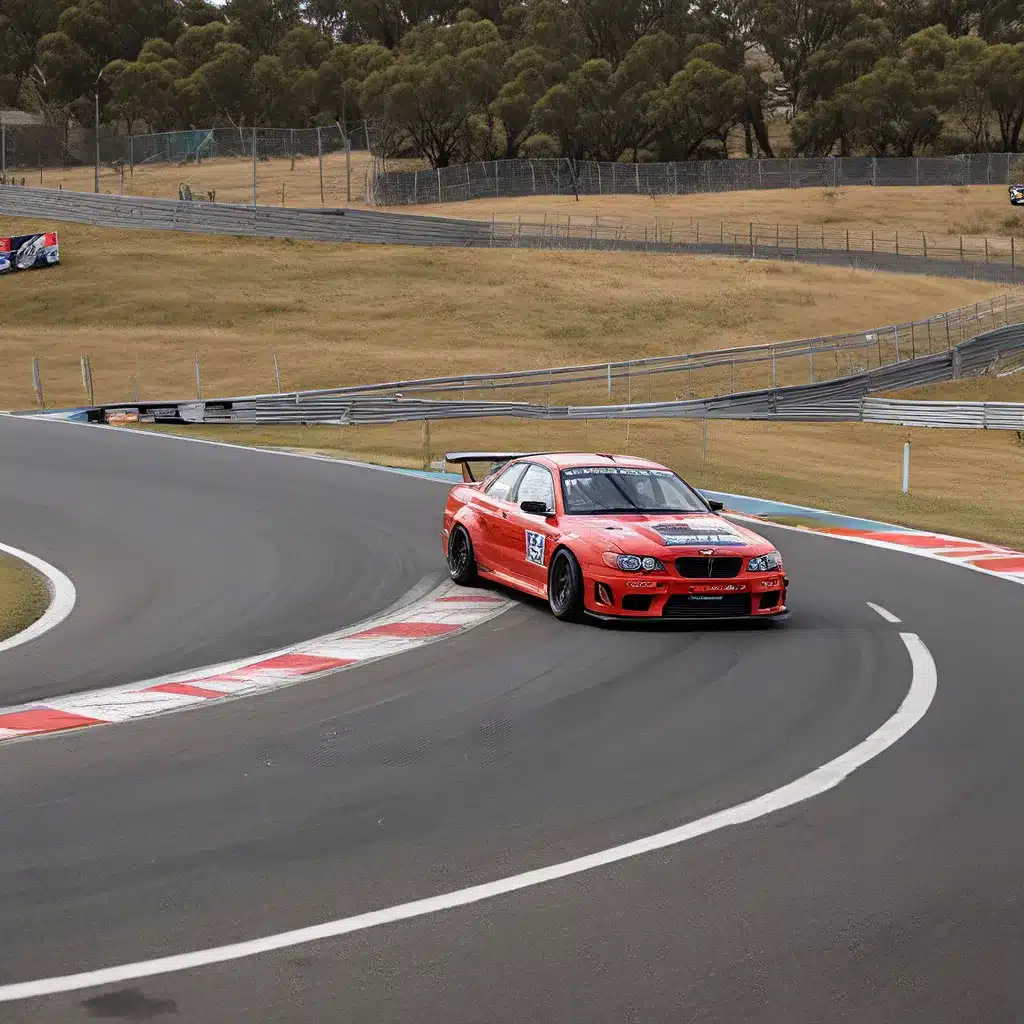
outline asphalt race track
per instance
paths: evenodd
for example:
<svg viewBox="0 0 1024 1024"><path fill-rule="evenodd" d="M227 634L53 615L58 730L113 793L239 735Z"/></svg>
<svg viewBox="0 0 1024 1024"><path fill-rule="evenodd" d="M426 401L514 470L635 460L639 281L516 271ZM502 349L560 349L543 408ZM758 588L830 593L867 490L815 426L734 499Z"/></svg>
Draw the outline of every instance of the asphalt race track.
<svg viewBox="0 0 1024 1024"><path fill-rule="evenodd" d="M824 795L745 825L499 898L337 938L128 983L0 1004L0 1021L391 1022L580 1021L1019 1022L1024 1007L1024 829L1019 782L1024 775L1024 698L1019 659L1024 587L935 561L795 532L770 533L786 557L794 612L783 628L565 626L529 600L458 639L266 695L135 723L0 745L0 986L231 943L426 897L586 854L678 825L786 784L855 746L893 714L910 687L911 663L899 630L918 634L937 664L938 692L923 720L893 746ZM444 487L398 474L83 427L0 419L0 539L43 556L73 577L80 602L71 619L45 638L0 657L0 704L159 674L263 650L337 628L378 610L442 567L436 538ZM865 602L888 608L903 624L885 623Z"/></svg>

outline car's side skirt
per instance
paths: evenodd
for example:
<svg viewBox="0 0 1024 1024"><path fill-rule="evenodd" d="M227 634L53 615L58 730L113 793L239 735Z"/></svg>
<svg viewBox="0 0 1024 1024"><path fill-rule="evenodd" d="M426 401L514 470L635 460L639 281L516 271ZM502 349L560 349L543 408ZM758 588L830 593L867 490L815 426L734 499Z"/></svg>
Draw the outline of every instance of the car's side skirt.
<svg viewBox="0 0 1024 1024"><path fill-rule="evenodd" d="M478 565L477 570L480 575L491 580L524 592L547 601L547 587L543 585L539 586L521 577L517 577L505 572Z"/></svg>

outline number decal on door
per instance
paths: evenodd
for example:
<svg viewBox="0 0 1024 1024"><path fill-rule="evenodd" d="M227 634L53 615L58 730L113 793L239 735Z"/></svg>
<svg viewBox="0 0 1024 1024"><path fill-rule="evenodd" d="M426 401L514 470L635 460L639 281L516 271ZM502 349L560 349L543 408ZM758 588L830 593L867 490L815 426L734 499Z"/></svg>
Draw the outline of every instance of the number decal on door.
<svg viewBox="0 0 1024 1024"><path fill-rule="evenodd" d="M543 566L545 557L545 535L541 533L526 531L526 558L527 562Z"/></svg>

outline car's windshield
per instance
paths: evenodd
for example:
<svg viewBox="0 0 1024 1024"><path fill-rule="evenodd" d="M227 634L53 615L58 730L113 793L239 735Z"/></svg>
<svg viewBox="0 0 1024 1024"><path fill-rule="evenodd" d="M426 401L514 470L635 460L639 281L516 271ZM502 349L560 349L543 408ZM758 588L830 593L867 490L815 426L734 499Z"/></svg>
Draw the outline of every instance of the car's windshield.
<svg viewBox="0 0 1024 1024"><path fill-rule="evenodd" d="M672 472L666 470L620 467L574 467L561 471L561 483L565 512L571 514L652 513L707 512L708 506L693 489Z"/></svg>

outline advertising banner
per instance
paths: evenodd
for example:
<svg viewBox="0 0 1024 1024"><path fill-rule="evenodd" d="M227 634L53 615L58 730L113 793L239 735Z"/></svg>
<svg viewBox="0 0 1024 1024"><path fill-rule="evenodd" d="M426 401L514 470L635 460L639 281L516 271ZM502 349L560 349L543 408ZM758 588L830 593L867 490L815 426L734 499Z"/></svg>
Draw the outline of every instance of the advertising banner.
<svg viewBox="0 0 1024 1024"><path fill-rule="evenodd" d="M56 233L46 233L5 238L0 236L0 274L21 270L46 267L59 263L59 252L58 237Z"/></svg>

